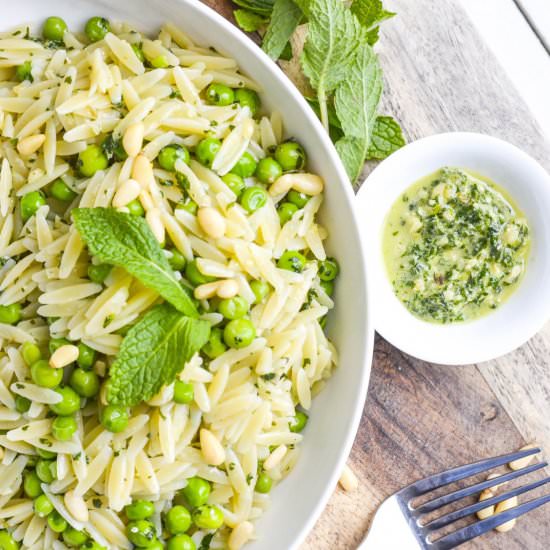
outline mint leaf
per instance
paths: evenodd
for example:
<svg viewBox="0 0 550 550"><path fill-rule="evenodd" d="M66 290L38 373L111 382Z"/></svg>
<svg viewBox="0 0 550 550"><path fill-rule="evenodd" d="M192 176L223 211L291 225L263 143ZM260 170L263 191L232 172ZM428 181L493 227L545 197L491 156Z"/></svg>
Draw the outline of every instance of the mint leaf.
<svg viewBox="0 0 550 550"><path fill-rule="evenodd" d="M285 46L279 57L280 60L290 61L293 57L293 52L292 47L290 41L285 45Z"/></svg>
<svg viewBox="0 0 550 550"><path fill-rule="evenodd" d="M261 15L269 15L273 9L273 5L275 0L234 0L234 3L254 13Z"/></svg>
<svg viewBox="0 0 550 550"><path fill-rule="evenodd" d="M262 50L274 60L279 59L290 39L303 17L302 10L291 0L275 0L271 19L262 43Z"/></svg>
<svg viewBox="0 0 550 550"><path fill-rule="evenodd" d="M352 183L355 183L360 175L363 168L367 149L366 149L364 140L359 138L347 137L343 137L336 142L335 145L337 151L343 163L347 173Z"/></svg>
<svg viewBox="0 0 550 550"><path fill-rule="evenodd" d="M239 27L246 32L254 32L263 27L267 22L267 18L245 9L238 9L233 12L236 21Z"/></svg>
<svg viewBox="0 0 550 550"><path fill-rule="evenodd" d="M109 208L79 208L72 211L73 218L78 231L92 254L102 262L122 267L146 286L156 291L167 301L184 314L194 317L199 315L192 300L175 278L172 270L158 242L144 219Z"/></svg>
<svg viewBox="0 0 550 550"><path fill-rule="evenodd" d="M372 137L370 145L368 149L368 159L375 159L380 160L385 158L406 144L400 125L392 116L378 116L374 124L372 131Z"/></svg>
<svg viewBox="0 0 550 550"><path fill-rule="evenodd" d="M355 57L358 47L366 39L364 30L349 9L339 0L312 0L309 6L309 29L302 56L301 61L303 71L310 81L311 85L317 90L322 123L328 130L327 96L347 75L348 70Z"/></svg>
<svg viewBox="0 0 550 550"><path fill-rule="evenodd" d="M107 402L118 405L131 406L151 398L165 385L173 382L176 376L183 368L186 362L209 340L210 326L208 322L190 318L183 315L168 304L161 304L152 309L135 325L131 328L123 341L117 358L110 368L107 395Z"/></svg>
<svg viewBox="0 0 550 550"><path fill-rule="evenodd" d="M354 13L361 24L369 30L383 21L395 16L397 14L384 9L382 0L354 0L350 9Z"/></svg>

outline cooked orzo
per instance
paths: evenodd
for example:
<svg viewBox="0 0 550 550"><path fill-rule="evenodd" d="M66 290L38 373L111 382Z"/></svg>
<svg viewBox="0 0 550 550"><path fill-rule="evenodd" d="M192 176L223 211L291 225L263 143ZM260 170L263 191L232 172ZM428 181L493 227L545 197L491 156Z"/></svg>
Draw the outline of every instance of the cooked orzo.
<svg viewBox="0 0 550 550"><path fill-rule="evenodd" d="M268 505L269 491L295 464L312 398L336 364L335 350L322 331L339 265L325 254L323 242L328 233L315 219L322 201L323 179L308 171L306 152L296 140L284 140L280 115L263 111L257 85L241 73L235 61L198 45L169 23L152 40L126 25L92 17L82 33L73 33L61 18L50 17L37 37L27 26L0 35L0 544L1 549L138 548L181 550L240 547L255 536L253 524Z"/></svg>

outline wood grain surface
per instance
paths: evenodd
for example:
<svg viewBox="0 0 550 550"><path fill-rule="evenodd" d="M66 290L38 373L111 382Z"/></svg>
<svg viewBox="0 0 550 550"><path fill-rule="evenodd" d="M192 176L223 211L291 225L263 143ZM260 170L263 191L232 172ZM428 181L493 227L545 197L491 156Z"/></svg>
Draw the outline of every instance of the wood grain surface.
<svg viewBox="0 0 550 550"><path fill-rule="evenodd" d="M346 550L355 548L367 530L376 508L384 498L408 483L446 468L516 449L525 443L535 441L543 446L550 458L550 326L545 326L539 334L517 351L497 360L482 364L454 368L432 365L410 358L380 338L376 341L374 361L367 402L349 463L361 481L359 489L349 495L338 488L303 546L303 550ZM526 107L456 1L449 0L387 0L390 8L399 15L385 25L378 48L387 84L383 110L399 118L409 141L439 132L458 130L482 132L509 140L537 158L546 168L550 168L550 148ZM550 505L539 509L522 518L513 530L505 534L492 533L464 545L464 549L547 550L550 546ZM208 4L231 20L230 0L207 0ZM297 75L287 66L291 76Z"/></svg>

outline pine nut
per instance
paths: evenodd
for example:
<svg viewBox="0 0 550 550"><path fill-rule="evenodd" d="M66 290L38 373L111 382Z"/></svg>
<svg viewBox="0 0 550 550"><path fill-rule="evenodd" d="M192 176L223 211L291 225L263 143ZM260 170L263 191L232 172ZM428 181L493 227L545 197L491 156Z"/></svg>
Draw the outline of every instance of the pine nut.
<svg viewBox="0 0 550 550"><path fill-rule="evenodd" d="M79 350L77 346L72 345L64 345L55 350L51 357L50 356L49 365L53 368L62 368L77 360L79 354Z"/></svg>
<svg viewBox="0 0 550 550"><path fill-rule="evenodd" d="M153 172L152 165L148 158L143 155L138 155L134 160L132 168L132 178L139 182L143 189L147 189L150 183L154 181L154 176Z"/></svg>
<svg viewBox="0 0 550 550"><path fill-rule="evenodd" d="M36 152L44 143L46 138L44 134L36 134L22 139L18 142L17 147L18 152L23 156L29 156Z"/></svg>
<svg viewBox="0 0 550 550"><path fill-rule="evenodd" d="M287 451L287 446L283 444L277 447L268 457L264 462L263 466L266 471L275 468L281 461L285 455Z"/></svg>
<svg viewBox="0 0 550 550"><path fill-rule="evenodd" d="M132 201L138 198L141 192L141 186L136 180L132 179L127 179L119 188L115 194L112 201L112 205L116 208L125 206Z"/></svg>
<svg viewBox="0 0 550 550"><path fill-rule="evenodd" d="M216 295L220 283L218 280L213 282L207 283L200 285L194 289L194 297L199 300L209 299Z"/></svg>
<svg viewBox="0 0 550 550"><path fill-rule="evenodd" d="M214 239L218 239L224 236L226 229L226 223L223 217L216 209L209 207L199 208L197 216L199 224L205 233L210 237Z"/></svg>
<svg viewBox="0 0 550 550"><path fill-rule="evenodd" d="M106 363L103 361L98 361L100 360L96 361L93 367L93 371L99 376L101 377L105 377L106 373Z"/></svg>
<svg viewBox="0 0 550 550"><path fill-rule="evenodd" d="M495 485L488 490L495 492L501 487L505 485L506 485L507 482L505 482ZM495 473L494 473L487 476L487 480L490 480L495 479L501 477L501 474Z"/></svg>
<svg viewBox="0 0 550 550"><path fill-rule="evenodd" d="M76 495L73 490L67 492L64 496L64 501L67 509L70 514L78 521L83 522L87 522L89 518L88 510L86 504L84 500L81 496Z"/></svg>
<svg viewBox="0 0 550 550"><path fill-rule="evenodd" d="M239 286L237 282L233 279L228 279L219 282L217 289L217 296L223 299L227 299L235 297L239 291Z"/></svg>
<svg viewBox="0 0 550 550"><path fill-rule="evenodd" d="M244 546L251 538L254 532L254 528L253 524L245 520L244 522L237 524L231 533L228 539L228 546L230 550L238 550Z"/></svg>
<svg viewBox="0 0 550 550"><path fill-rule="evenodd" d="M165 239L165 229L161 219L160 213L158 209L154 208L146 212L146 220L150 228L157 240L161 243L163 243Z"/></svg>
<svg viewBox="0 0 550 550"><path fill-rule="evenodd" d="M199 438L200 437L201 452L204 458L209 465L217 466L223 463L225 459L225 450L216 436L210 431L204 428L200 430Z"/></svg>
<svg viewBox="0 0 550 550"><path fill-rule="evenodd" d="M106 384L102 384L100 388L99 395L99 399L100 403L104 406L106 406L109 404L107 398L108 385Z"/></svg>
<svg viewBox="0 0 550 550"><path fill-rule="evenodd" d="M525 457L512 461L508 464L509 468L513 470L518 470L523 468L529 465L533 460L535 458L533 454ZM520 451L532 449L537 446L534 444L528 444L519 449Z"/></svg>
<svg viewBox="0 0 550 550"><path fill-rule="evenodd" d="M138 122L129 126L126 131L123 137L122 141L123 147L127 154L131 157L137 156L141 150L143 144L144 132L144 126L142 122Z"/></svg>
<svg viewBox="0 0 550 550"><path fill-rule="evenodd" d="M496 504L495 511L496 514L500 513L513 508L518 505L518 500L515 496L508 499L500 502ZM506 532L513 528L516 522L515 518L499 526L495 527L495 530L499 532Z"/></svg>
<svg viewBox="0 0 550 550"><path fill-rule="evenodd" d="M479 510L476 514L478 518L482 520L494 515L495 511L495 506L493 505L486 508ZM479 500L480 502L488 499L493 497L494 493L489 489L485 489L480 493Z"/></svg>
<svg viewBox="0 0 550 550"><path fill-rule="evenodd" d="M312 196L320 194L323 190L324 186L323 180L318 175L306 173L289 173L281 176L272 184L269 190L269 193L274 196L286 193L291 189Z"/></svg>
<svg viewBox="0 0 550 550"><path fill-rule="evenodd" d="M350 492L356 490L358 487L359 483L358 479L348 465L345 465L340 478L339 481L340 484L345 491Z"/></svg>

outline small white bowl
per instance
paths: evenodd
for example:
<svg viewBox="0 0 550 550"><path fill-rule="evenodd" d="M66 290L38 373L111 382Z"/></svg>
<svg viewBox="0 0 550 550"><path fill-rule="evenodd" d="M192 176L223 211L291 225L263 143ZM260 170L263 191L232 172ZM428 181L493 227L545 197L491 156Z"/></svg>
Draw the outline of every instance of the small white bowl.
<svg viewBox="0 0 550 550"><path fill-rule="evenodd" d="M534 335L550 317L550 177L538 162L516 147L502 140L474 133L447 133L429 137L407 145L384 161L370 174L358 194L358 208L369 274L370 295L374 311L375 328L383 337L406 353L433 363L453 365L475 363L492 359L514 350ZM491 179L509 193L525 216L531 231L531 247L525 275L512 296L492 313L473 321L444 325L426 322L412 315L395 295L388 277L382 251L382 234L386 216L392 205L405 189L422 177L445 166L459 167L477 172Z"/></svg>

